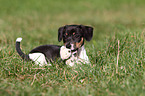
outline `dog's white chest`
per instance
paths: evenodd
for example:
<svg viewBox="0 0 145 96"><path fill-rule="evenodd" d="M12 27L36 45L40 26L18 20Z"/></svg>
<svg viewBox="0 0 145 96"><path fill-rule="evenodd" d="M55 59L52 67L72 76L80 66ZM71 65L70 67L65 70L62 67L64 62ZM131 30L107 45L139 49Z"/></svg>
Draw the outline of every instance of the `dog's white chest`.
<svg viewBox="0 0 145 96"><path fill-rule="evenodd" d="M79 58L80 58L86 61L89 61L89 59L86 53L86 51L84 47L85 46L82 46L80 51Z"/></svg>
<svg viewBox="0 0 145 96"><path fill-rule="evenodd" d="M70 55L70 51L68 54L68 50L64 48L63 51L62 49L60 53L62 54L60 54L62 59L64 60L67 59L66 61L66 65L73 66L76 64L83 64L81 63L86 64L90 63L89 60L88 55L87 57L86 51L83 45L78 51L72 52ZM75 55L76 53L77 55L78 56ZM65 55L66 54L68 55Z"/></svg>

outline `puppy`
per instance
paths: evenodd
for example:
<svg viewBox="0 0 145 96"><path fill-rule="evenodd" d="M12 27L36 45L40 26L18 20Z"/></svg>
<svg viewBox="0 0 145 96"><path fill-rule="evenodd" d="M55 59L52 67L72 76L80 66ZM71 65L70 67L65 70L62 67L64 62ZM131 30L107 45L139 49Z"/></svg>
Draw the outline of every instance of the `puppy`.
<svg viewBox="0 0 145 96"><path fill-rule="evenodd" d="M65 25L67 26L60 27L58 31L58 40L59 42L63 40L64 45L66 48L71 49L71 54L72 52L71 56L66 62L67 65L74 66L75 63L82 63L87 64L85 63L90 63L89 59L86 53L86 51L84 47L84 41L87 40L85 41L90 41L92 39L93 35L93 28L89 26L79 25Z"/></svg>
<svg viewBox="0 0 145 96"><path fill-rule="evenodd" d="M65 62L67 65L74 66L74 64L79 62L84 63L89 63L89 60L84 47L84 41L90 41L92 39L93 33L93 28L89 26L79 25L65 25L67 26L60 27L58 30L58 40L59 42L63 40L64 46L52 45L45 45L39 46L31 50L28 55L23 53L21 49L20 48L20 43L22 39L23 38L17 38L16 43L16 49L18 53L21 57L22 59L27 60L31 60L35 62L35 63L40 65L41 66L46 64L50 64L51 62L56 60L57 58L61 57L62 60L65 60Z"/></svg>

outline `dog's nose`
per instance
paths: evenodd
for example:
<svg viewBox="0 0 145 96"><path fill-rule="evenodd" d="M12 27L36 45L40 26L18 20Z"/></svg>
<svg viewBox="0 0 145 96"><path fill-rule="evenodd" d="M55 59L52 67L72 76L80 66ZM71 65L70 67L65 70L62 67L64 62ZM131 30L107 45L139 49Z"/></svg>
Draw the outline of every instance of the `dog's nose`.
<svg viewBox="0 0 145 96"><path fill-rule="evenodd" d="M72 45L68 44L67 43L66 48L70 48L69 49L72 47L70 46Z"/></svg>

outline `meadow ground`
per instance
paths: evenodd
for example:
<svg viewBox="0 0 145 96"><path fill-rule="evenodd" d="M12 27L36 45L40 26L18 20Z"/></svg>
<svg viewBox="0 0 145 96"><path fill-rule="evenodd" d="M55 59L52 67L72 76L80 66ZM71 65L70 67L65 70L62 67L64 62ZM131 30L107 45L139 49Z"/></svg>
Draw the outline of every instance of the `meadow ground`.
<svg viewBox="0 0 145 96"><path fill-rule="evenodd" d="M31 0L0 0L0 92L1 96L11 95L14 96L20 95L25 96L43 95L50 96L76 96L95 96L100 95L107 96L105 95L138 96L145 96L145 11L144 0L45 0L41 1ZM63 44L57 41L57 31L59 27L66 24L78 24L89 25L94 27L94 34L93 38L91 42L86 42L85 46L86 50L91 62L91 65L78 65L74 67L63 66L58 62L54 62L53 66L46 66L40 67L35 65L31 62L25 62L20 58L15 50L15 41L17 37L23 37L23 40L21 44L23 52L27 53L33 48L40 45L47 44L56 44L61 45Z"/></svg>

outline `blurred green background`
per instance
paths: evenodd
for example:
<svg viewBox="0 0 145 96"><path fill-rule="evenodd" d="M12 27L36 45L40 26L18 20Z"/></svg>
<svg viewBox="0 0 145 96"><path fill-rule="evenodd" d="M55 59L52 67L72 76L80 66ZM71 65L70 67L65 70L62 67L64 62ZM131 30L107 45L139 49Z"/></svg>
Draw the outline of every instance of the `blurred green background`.
<svg viewBox="0 0 145 96"><path fill-rule="evenodd" d="M0 0L0 35L1 33L0 39L0 43L2 44L7 43L11 40L15 40L16 38L20 36L27 40L28 43L34 40L43 44L44 43L50 43L57 44L57 31L59 27L68 24L78 24L89 25L94 27L94 37L92 41L101 43L106 40L105 38L109 36L110 38L110 34L113 34L123 32L125 33L126 29L135 31L139 29L143 30L144 26L145 26L144 21L145 23L145 5L144 7L145 1L143 0L89 0L38 0L40 1L32 0Z"/></svg>

